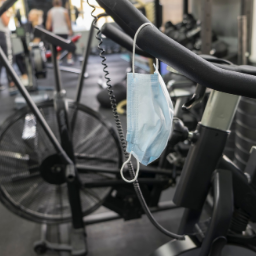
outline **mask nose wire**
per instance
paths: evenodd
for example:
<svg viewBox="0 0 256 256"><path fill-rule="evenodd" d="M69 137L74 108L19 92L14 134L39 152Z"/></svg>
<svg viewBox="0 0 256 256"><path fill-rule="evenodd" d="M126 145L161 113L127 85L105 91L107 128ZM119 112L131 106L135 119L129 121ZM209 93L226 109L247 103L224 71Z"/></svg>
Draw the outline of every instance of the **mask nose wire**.
<svg viewBox="0 0 256 256"><path fill-rule="evenodd" d="M145 23L141 25L136 32L134 38L133 45L133 49L132 64L133 77L135 77L135 53L136 43L137 37L142 28L148 25L151 25L153 28L153 24L151 23ZM157 69L158 71L159 62L158 64L158 59L155 60L157 60L156 63Z"/></svg>

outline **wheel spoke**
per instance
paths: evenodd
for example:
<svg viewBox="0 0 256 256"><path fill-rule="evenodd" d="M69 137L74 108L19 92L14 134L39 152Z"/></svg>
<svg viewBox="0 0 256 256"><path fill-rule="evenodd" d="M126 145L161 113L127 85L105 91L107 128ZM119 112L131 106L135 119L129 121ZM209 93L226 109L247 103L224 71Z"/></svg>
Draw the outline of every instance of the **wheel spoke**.
<svg viewBox="0 0 256 256"><path fill-rule="evenodd" d="M37 198L39 193L43 193L45 192L45 188L44 183L43 181L39 181L39 182L34 183L29 189L18 201L19 204L25 205L27 204L23 202L26 200L29 201L33 201L32 197Z"/></svg>
<svg viewBox="0 0 256 256"><path fill-rule="evenodd" d="M88 194L93 198L97 200L97 201L101 201L101 199L92 189L84 188L83 187L83 191Z"/></svg>
<svg viewBox="0 0 256 256"><path fill-rule="evenodd" d="M95 138L95 134L101 129L102 125L103 124L100 124L93 130L81 141L79 143L76 147L76 151L79 151L80 148L85 145L85 143L89 141L90 139Z"/></svg>
<svg viewBox="0 0 256 256"><path fill-rule="evenodd" d="M79 160L94 160L106 162L113 163L117 163L118 161L119 160L112 159L106 158L108 157L97 156L93 154L77 153L75 153L75 157Z"/></svg>
<svg viewBox="0 0 256 256"><path fill-rule="evenodd" d="M0 157L7 157L17 159L15 160L29 161L29 155L27 154L21 154L16 152L6 151L0 151Z"/></svg>

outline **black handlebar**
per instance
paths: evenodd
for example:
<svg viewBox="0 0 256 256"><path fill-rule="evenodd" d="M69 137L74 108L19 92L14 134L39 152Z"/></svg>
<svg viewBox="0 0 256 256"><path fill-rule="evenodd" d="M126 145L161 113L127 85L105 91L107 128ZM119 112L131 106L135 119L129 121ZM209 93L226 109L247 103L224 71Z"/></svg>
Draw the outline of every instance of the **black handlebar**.
<svg viewBox="0 0 256 256"><path fill-rule="evenodd" d="M137 44L140 48L169 65L192 80L204 86L220 91L232 94L240 95L253 98L256 98L256 77L247 74L243 74L228 70L224 70L208 62L165 35L156 28L150 26L146 26L141 31L137 39ZM114 18L114 19L123 30L131 36L133 37L139 27L143 24L150 21L142 14L127 0L97 0L100 6L104 8L107 13Z"/></svg>
<svg viewBox="0 0 256 256"><path fill-rule="evenodd" d="M34 31L34 36L37 37L38 37L55 46L59 46L64 50L66 50L70 52L74 52L76 49L76 47L74 43L70 40L66 40L40 27L36 27Z"/></svg>
<svg viewBox="0 0 256 256"><path fill-rule="evenodd" d="M0 16L2 16L2 14L8 10L8 9L12 7L17 0L8 0L4 2L0 8Z"/></svg>
<svg viewBox="0 0 256 256"><path fill-rule="evenodd" d="M256 76L256 67L247 65L242 65L238 66L234 65L226 65L215 63L214 65L223 69L232 71L242 73L251 75Z"/></svg>

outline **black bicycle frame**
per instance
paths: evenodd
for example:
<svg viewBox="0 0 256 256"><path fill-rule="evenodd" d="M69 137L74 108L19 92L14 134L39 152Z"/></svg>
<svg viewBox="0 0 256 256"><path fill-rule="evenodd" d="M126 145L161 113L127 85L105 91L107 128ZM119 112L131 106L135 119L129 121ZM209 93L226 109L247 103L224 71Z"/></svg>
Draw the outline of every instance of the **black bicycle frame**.
<svg viewBox="0 0 256 256"><path fill-rule="evenodd" d="M60 97L56 98L55 103L60 134L61 136L61 144L60 144L45 120L37 107L30 96L25 87L20 81L12 66L10 64L4 53L0 47L0 60L3 64L9 74L31 110L46 133L57 152L62 156L64 163L68 166L74 166L74 155L72 151L72 146L71 139L68 128L67 111L65 107L65 101L64 97ZM84 228L82 211L80 199L80 186L76 172L75 168L68 168L75 171L69 173L68 186L69 198L72 214L72 218L73 226L75 229ZM59 70L56 57L57 57L57 53L56 46L52 46L53 62L55 72L56 86L56 97L60 95L61 91L61 86ZM68 129L63 129L64 126Z"/></svg>
<svg viewBox="0 0 256 256"><path fill-rule="evenodd" d="M24 98L27 104L35 116L50 140L56 150L63 158L66 164L73 164L72 160L70 159L60 144L47 123L39 110L33 101L31 97L25 87L21 82L19 78L10 64L2 49L0 47L0 60L3 64L11 78Z"/></svg>
<svg viewBox="0 0 256 256"><path fill-rule="evenodd" d="M66 92L62 90L59 67L57 60L57 46L51 44L52 55L52 59L55 76L56 91L54 97L54 105L58 124L61 143L62 147L75 165L75 158L73 149L72 136L69 128L68 113L67 104L65 96ZM70 173L66 173L68 192L69 200L71 208L72 214L72 221L74 229L79 229L84 227L83 220L83 216L80 195L80 184L79 182L76 168L74 168L73 171L71 170L73 178L70 179L67 175L70 175Z"/></svg>
<svg viewBox="0 0 256 256"><path fill-rule="evenodd" d="M182 172L181 178L176 190L174 198L174 202L177 206L186 207L180 227L179 232L181 234L193 232L193 227L198 221L211 185L212 176L216 169L221 169L230 171L232 175L233 190L234 196L234 205L250 215L250 220L256 221L256 191L243 172L226 157L222 156L226 142L229 133L229 129L233 119L239 99L239 97L234 95L213 91L210 96L202 120L198 127L197 131L199 139L192 144L184 166Z"/></svg>
<svg viewBox="0 0 256 256"><path fill-rule="evenodd" d="M94 33L94 20L93 20L90 27L86 50L84 51L82 67L81 68L81 72L79 76L77 87L76 97L75 101L78 105L80 102L80 101L82 93L84 81L85 76L84 75L86 71L88 63L89 56L91 51L91 46ZM77 111L75 111L73 117L71 125L71 131L73 131L76 123L77 117ZM101 18L102 17L108 16L106 13L102 13L97 16L97 20Z"/></svg>
<svg viewBox="0 0 256 256"><path fill-rule="evenodd" d="M81 71L78 82L77 88L76 99L76 103L80 103L81 96L83 87L84 79L84 73L85 73L87 68L88 60L91 50L91 46L94 33L94 20L93 20L90 27L88 40L86 49L84 53L82 67L81 66ZM102 14L97 15L97 20L101 19L100 18L108 16L108 14L104 13L100 13Z"/></svg>

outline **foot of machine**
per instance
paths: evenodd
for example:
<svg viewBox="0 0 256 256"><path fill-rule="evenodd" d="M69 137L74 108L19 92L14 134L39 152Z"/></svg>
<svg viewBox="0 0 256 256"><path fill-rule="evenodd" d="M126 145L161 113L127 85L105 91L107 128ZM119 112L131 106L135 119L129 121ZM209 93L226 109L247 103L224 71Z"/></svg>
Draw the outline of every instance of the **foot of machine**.
<svg viewBox="0 0 256 256"><path fill-rule="evenodd" d="M83 256L87 255L87 251L86 234L84 229L73 229L70 224L61 224L58 226L59 234L59 242L57 243L48 242L47 237L48 226L44 223L41 228L41 240L34 243L34 250L38 255L42 255L48 252L49 251L54 251L59 252L61 256L66 256L70 255L75 256Z"/></svg>

